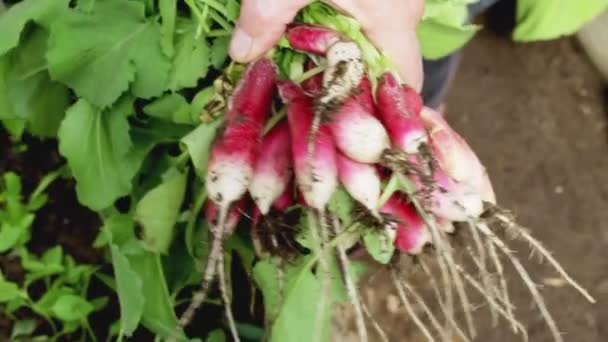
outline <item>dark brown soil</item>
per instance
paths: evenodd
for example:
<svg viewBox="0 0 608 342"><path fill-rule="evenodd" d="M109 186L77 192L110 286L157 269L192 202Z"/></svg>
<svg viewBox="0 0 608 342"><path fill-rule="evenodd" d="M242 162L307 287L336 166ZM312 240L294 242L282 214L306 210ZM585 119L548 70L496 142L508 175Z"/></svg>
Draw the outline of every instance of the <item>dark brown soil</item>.
<svg viewBox="0 0 608 342"><path fill-rule="evenodd" d="M608 152L604 84L573 39L530 44L516 44L484 31L466 49L461 67L448 99L448 119L473 147L487 167L493 180L500 205L516 213L519 223L530 228L535 236L545 243L567 270L595 296L598 304L590 305L572 289L555 282L556 274L548 267L528 259L527 248L516 244L520 256L539 285L566 341L593 342L608 340L608 234L605 227L608 222ZM414 329L402 309L398 308L395 293L385 273L372 278L362 289L392 341L425 341L421 335L412 333ZM518 316L528 329L530 342L552 341L552 337L515 272L509 269L507 274ZM487 310L481 307L474 316L480 333L476 341L516 341L521 339L512 334L504 321L493 327ZM424 289L419 279L413 282Z"/></svg>

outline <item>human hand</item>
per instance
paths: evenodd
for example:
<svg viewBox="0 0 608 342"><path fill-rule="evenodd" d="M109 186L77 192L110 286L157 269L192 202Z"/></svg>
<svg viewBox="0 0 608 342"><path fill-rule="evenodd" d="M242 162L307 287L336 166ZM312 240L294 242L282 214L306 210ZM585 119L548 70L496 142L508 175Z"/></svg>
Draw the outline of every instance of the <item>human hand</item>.
<svg viewBox="0 0 608 342"><path fill-rule="evenodd" d="M423 14L424 0L326 0L326 2L338 10L355 18L361 24L365 35L395 63L404 82L420 92L423 80L422 59L416 33L416 28ZM230 46L230 54L233 59L239 62L248 62L262 55L276 44L285 30L287 24L291 22L299 10L308 4L312 0L242 0L241 14L236 26Z"/></svg>

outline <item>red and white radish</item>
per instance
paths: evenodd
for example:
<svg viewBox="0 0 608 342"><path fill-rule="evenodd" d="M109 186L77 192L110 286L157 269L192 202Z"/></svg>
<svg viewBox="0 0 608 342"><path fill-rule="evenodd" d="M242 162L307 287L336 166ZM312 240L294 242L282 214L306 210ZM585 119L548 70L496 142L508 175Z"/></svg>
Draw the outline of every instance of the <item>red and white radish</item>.
<svg viewBox="0 0 608 342"><path fill-rule="evenodd" d="M387 201L380 210L381 213L387 215L387 224L396 230L396 234L394 244L397 249L405 253L414 255L420 253L425 245L431 243L431 236L422 219L418 214L415 208L397 195L393 195Z"/></svg>
<svg viewBox="0 0 608 342"><path fill-rule="evenodd" d="M430 201L430 208L435 215L441 218L451 221L465 221L479 217L483 212L483 202L481 196L478 191L467 184L458 182L447 176L439 167L433 171L433 180L434 184L431 186ZM418 187L419 191L425 191L424 185Z"/></svg>
<svg viewBox="0 0 608 342"><path fill-rule="evenodd" d="M429 133L431 148L434 156L447 175L456 181L470 185L474 189L478 192L484 201L492 203L496 202L494 192L486 170L485 168L475 153L464 139L454 130L451 127L440 113L425 106L421 112L421 117Z"/></svg>
<svg viewBox="0 0 608 342"><path fill-rule="evenodd" d="M217 271L223 276L223 250L222 246L224 238L231 233L231 206L245 194L253 176L253 172L263 131L264 122L271 109L272 97L276 82L276 70L273 62L267 58L261 58L247 65L228 105L224 125L218 134L211 148L205 184L209 198L217 207L215 224L209 228L213 236L206 267L204 271L200 290L180 318L178 323L181 328L185 327L192 319L196 310L205 301L210 285L213 281ZM226 302L226 312L234 339L238 340L229 302ZM224 300L228 299L223 282L220 283Z"/></svg>
<svg viewBox="0 0 608 342"><path fill-rule="evenodd" d="M337 162L340 181L352 198L365 206L373 216L378 216L378 207L381 190L381 183L379 175L374 165L360 163L352 160L342 154L337 153Z"/></svg>
<svg viewBox="0 0 608 342"><path fill-rule="evenodd" d="M285 36L293 49L298 50L302 52L319 55L325 55L330 47L335 43L341 40L340 34L335 31L325 27L315 25L299 24L290 24L285 32Z"/></svg>
<svg viewBox="0 0 608 342"><path fill-rule="evenodd" d="M239 84L235 90L227 112L225 116L225 125L212 145L205 184L210 198L222 208L226 208L245 193L253 176L253 170L259 148L264 122L269 112L276 79L276 70L272 61L265 57L254 62L247 67Z"/></svg>
<svg viewBox="0 0 608 342"><path fill-rule="evenodd" d="M261 146L259 155L255 165L253 178L249 187L249 192L257 206L263 215L267 214L273 202L277 199L284 193L292 175L291 166L292 162L289 127L284 120L271 129L264 137Z"/></svg>
<svg viewBox="0 0 608 342"><path fill-rule="evenodd" d="M314 154L308 159L308 139L313 123L312 101L308 98L299 86L291 82L279 82L279 93L287 107L287 114L291 137L291 142L294 170L299 188L307 205L320 211L324 210L337 186L336 151L329 128L325 125L321 125L313 141L314 145Z"/></svg>
<svg viewBox="0 0 608 342"><path fill-rule="evenodd" d="M337 146L340 151L353 160L363 163L378 163L383 155L383 152L390 148L390 142L388 134L381 122L375 116L373 110L370 106L371 92L371 86L369 80L365 77L358 86L358 94L351 97L345 101L343 105L332 114L329 124Z"/></svg>
<svg viewBox="0 0 608 342"><path fill-rule="evenodd" d="M428 141L426 131L422 122L419 116L415 93L407 87L402 87L391 73L385 73L381 78L376 91L377 111L379 118L386 128L389 134L392 143L395 148L408 153L417 153L420 145Z"/></svg>

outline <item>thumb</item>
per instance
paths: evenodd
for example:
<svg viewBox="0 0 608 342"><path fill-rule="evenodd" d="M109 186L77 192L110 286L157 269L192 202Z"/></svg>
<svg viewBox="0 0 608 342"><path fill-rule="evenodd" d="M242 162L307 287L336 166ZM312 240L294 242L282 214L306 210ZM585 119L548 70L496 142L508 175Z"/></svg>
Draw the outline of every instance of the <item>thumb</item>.
<svg viewBox="0 0 608 342"><path fill-rule="evenodd" d="M229 49L229 53L232 59L238 62L245 63L255 59L269 50L276 44L285 30L287 24L291 22L299 10L311 1L309 0L243 0L242 2L240 15L233 34Z"/></svg>

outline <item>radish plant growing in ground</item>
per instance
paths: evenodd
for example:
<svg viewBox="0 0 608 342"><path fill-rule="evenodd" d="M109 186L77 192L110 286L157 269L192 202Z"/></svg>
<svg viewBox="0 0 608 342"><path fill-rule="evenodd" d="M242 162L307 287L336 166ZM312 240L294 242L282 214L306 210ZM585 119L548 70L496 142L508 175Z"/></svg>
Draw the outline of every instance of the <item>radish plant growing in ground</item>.
<svg viewBox="0 0 608 342"><path fill-rule="evenodd" d="M563 340L537 287L508 242L522 239L590 302L594 299L566 273L548 251L497 204L488 174L474 152L439 113L425 107L418 93L401 82L390 61L367 41L356 22L317 1L303 9L274 50L246 66L227 61L226 48L239 11L238 0L82 1L24 0L0 14L0 41L0 120L15 139L25 134L58 139L60 152L75 182L79 202L98 213L103 222L96 246L105 248L114 273L108 282L115 289L120 308L117 324L118 339L135 335L142 326L163 340L221 339L227 331L233 339L329 341L331 308L337 303L351 303L360 341L369 341L368 320L381 337L385 335L358 292L357 281L364 271L350 252L365 249L389 273L409 317L428 340L475 339L476 333L470 289L480 293L495 317L503 317L526 340L525 322L517 321L504 274L505 259L517 270L557 341ZM431 285L439 312L435 312L408 280L410 270L397 265L400 257L415 259ZM244 321L233 282L241 268L262 300L251 303L254 318ZM207 325L201 331L193 322L210 306L220 306L226 315L204 316ZM454 244L454 235L464 236L464 246ZM456 312L463 312L466 325L461 328ZM464 254L475 269L464 267ZM436 1L436 6L449 6L450 1Z"/></svg>

